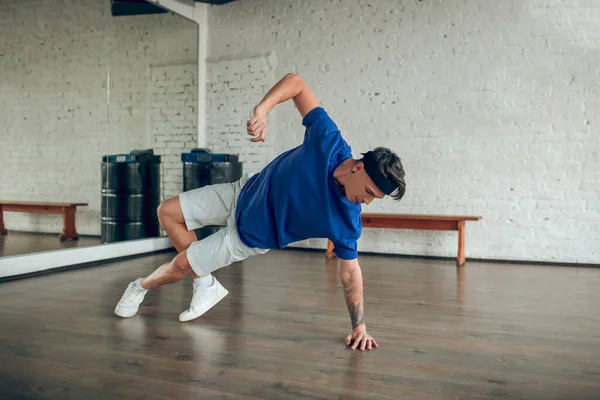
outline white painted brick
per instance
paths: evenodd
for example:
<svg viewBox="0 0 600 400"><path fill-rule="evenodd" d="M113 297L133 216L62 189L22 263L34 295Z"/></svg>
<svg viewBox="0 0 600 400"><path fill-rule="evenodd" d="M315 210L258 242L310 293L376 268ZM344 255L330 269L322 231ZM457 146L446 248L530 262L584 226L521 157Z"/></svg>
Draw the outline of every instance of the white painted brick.
<svg viewBox="0 0 600 400"><path fill-rule="evenodd" d="M270 68L269 56L258 55L246 57L208 60L207 66L208 72L207 146L213 151L238 154L243 164L244 172L257 172L263 167L276 155L270 146L263 146L250 142L245 128L246 120L251 117L253 108L260 99L267 92L259 92L251 100L246 93L250 82L267 86L274 84L275 76ZM269 118L268 125L268 130L276 131L276 118ZM256 76L253 80L244 80L242 76Z"/></svg>
<svg viewBox="0 0 600 400"><path fill-rule="evenodd" d="M294 106L280 103L275 109L266 144L258 147L261 161L253 161L247 142L242 139L244 118L272 85L288 72L300 72L339 126L356 154L377 145L387 145L402 155L407 173L408 192L402 203L384 200L365 208L373 212L482 214L482 222L467 223L467 257L600 263L600 238L597 234L600 184L597 164L600 159L598 49L600 9L594 0L540 0L523 5L514 1L483 2L476 0L456 2L338 1L268 0L260 2L237 2L209 9L208 140L213 147L226 142L228 151L241 151L246 167L255 168L301 142L304 130ZM360 249L393 253L456 256L456 233L369 229L361 239ZM299 245L323 247L326 242L315 240Z"/></svg>
<svg viewBox="0 0 600 400"><path fill-rule="evenodd" d="M155 133L154 138L156 152L161 155L163 179L162 192L162 199L174 197L183 190L181 159L181 153L196 147L196 135L189 132L196 132L196 91L191 89L196 86L196 71L197 67L195 63L175 63L171 65L167 63L160 66L152 67L151 74L152 78L151 95L152 129Z"/></svg>

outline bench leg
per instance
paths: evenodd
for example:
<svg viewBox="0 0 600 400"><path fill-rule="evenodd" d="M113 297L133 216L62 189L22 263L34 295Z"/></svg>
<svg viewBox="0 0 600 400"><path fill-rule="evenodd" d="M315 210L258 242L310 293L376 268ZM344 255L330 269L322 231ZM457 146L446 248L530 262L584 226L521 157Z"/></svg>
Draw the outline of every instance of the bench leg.
<svg viewBox="0 0 600 400"><path fill-rule="evenodd" d="M456 294L459 305L463 305L465 300L465 272L466 268L462 267L458 267L456 268L457 274L457 287Z"/></svg>
<svg viewBox="0 0 600 400"><path fill-rule="evenodd" d="M7 230L5 229L3 217L3 210L1 205L0 208L0 235L5 235L7 234Z"/></svg>
<svg viewBox="0 0 600 400"><path fill-rule="evenodd" d="M63 240L74 240L78 239L78 235L76 231L75 222L75 215L76 207L67 207L63 209L63 230L60 239Z"/></svg>
<svg viewBox="0 0 600 400"><path fill-rule="evenodd" d="M465 254L465 250L464 246L465 242L465 221L459 221L458 224L458 249L457 262L457 266L461 266L465 264L466 259Z"/></svg>
<svg viewBox="0 0 600 400"><path fill-rule="evenodd" d="M334 243L329 240L328 239L328 244L326 254L326 258L332 258L335 256L333 252L334 248Z"/></svg>

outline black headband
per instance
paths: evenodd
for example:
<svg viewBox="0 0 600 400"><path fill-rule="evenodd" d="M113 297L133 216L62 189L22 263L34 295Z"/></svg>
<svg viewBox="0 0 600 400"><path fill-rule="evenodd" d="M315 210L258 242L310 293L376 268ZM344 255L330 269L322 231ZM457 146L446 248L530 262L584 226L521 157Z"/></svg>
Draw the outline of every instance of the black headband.
<svg viewBox="0 0 600 400"><path fill-rule="evenodd" d="M371 179L379 189L387 195L390 195L393 191L397 189L396 185L383 175L378 166L373 153L370 151L366 153L362 153L364 157L363 157L362 161L365 167L366 172Z"/></svg>

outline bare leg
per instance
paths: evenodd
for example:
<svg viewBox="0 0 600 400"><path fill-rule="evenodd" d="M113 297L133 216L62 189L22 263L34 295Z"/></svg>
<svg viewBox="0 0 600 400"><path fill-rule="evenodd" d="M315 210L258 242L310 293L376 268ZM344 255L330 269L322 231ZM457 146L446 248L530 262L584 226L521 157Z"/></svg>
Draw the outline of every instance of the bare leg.
<svg viewBox="0 0 600 400"><path fill-rule="evenodd" d="M171 262L164 264L147 277L141 281L141 286L145 289L152 289L167 284L177 282L183 279L188 275L193 272L188 260L186 252L185 250L179 253Z"/></svg>
<svg viewBox="0 0 600 400"><path fill-rule="evenodd" d="M163 229L167 232L168 236L178 252L178 254L186 250L197 239L194 231L188 231L178 197L174 197L160 204L157 211L160 224ZM200 277L191 270L192 275L196 278ZM169 264L165 264L158 269L159 270ZM142 285L146 288L146 284Z"/></svg>
<svg viewBox="0 0 600 400"><path fill-rule="evenodd" d="M178 197L174 197L160 204L157 210L158 217L161 227L167 232L168 236L178 252L179 253L185 250L197 239L194 231L188 231Z"/></svg>

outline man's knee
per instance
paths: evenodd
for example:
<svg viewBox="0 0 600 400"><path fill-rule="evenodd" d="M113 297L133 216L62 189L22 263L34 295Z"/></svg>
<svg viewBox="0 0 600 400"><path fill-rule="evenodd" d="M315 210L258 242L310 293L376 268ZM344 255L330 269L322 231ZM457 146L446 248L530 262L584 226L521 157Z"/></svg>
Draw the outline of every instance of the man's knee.
<svg viewBox="0 0 600 400"><path fill-rule="evenodd" d="M181 207L178 197L173 198L169 199L159 205L157 209L157 214L160 224L164 228L173 223L184 223L183 213Z"/></svg>
<svg viewBox="0 0 600 400"><path fill-rule="evenodd" d="M178 273L182 275L186 275L192 272L192 269L187 256L187 250L180 253L173 259L172 264L173 269Z"/></svg>
<svg viewBox="0 0 600 400"><path fill-rule="evenodd" d="M160 225L164 228L165 224L168 222L168 208L167 208L165 203L161 203L158 207L157 210L157 214L159 221Z"/></svg>

